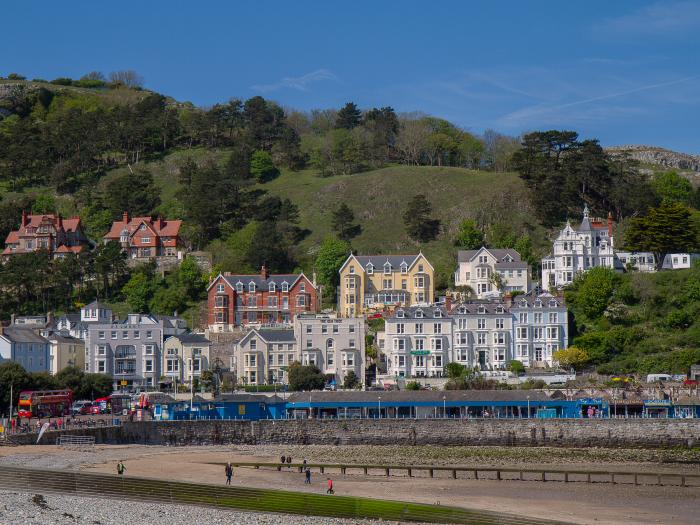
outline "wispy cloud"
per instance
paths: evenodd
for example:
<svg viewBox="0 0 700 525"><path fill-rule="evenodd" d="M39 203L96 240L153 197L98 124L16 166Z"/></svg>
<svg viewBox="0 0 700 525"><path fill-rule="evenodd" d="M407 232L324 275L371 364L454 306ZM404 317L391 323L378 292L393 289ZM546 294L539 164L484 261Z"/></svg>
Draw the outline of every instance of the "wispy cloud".
<svg viewBox="0 0 700 525"><path fill-rule="evenodd" d="M294 89L300 91L308 91L310 84L321 81L332 80L337 80L337 77L329 69L319 69L298 77L285 77L276 83L255 85L251 86L252 90L265 93L275 91L282 89Z"/></svg>
<svg viewBox="0 0 700 525"><path fill-rule="evenodd" d="M667 1L656 3L640 8L629 14L605 19L593 28L594 34L609 36L623 36L638 35L642 36L655 35L662 35L668 37L672 37L684 34L689 31L696 31L700 20L700 3L693 1L686 1L676 2Z"/></svg>
<svg viewBox="0 0 700 525"><path fill-rule="evenodd" d="M598 96L588 97L563 104L540 104L526 107L507 114L498 119L499 124L505 127L511 128L525 125L535 119L542 121L547 120L551 121L553 117L560 118L565 117L571 120L586 118L587 113L592 117L602 117L610 108L600 112L600 108L592 108L583 113L579 112L575 115L568 111L572 108L618 98L637 93L685 83L700 78L700 74L683 78L641 86L634 88ZM625 112L637 113L638 109L631 107L626 107ZM617 107L618 111L624 108Z"/></svg>

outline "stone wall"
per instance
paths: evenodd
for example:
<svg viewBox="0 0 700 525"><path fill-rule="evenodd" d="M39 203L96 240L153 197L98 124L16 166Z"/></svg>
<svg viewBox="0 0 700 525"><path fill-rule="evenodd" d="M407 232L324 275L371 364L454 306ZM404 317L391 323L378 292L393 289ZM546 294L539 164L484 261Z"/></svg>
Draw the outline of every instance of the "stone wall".
<svg viewBox="0 0 700 525"><path fill-rule="evenodd" d="M48 431L42 439L43 443L54 444L59 434L94 435L97 443L172 445L251 444L396 445L464 445L541 446L578 447L692 447L700 444L700 420L648 419L606 420L570 419L560 420L487 420L481 419L459 420L297 420L231 421L170 421L126 423L120 427L81 429L66 431ZM35 443L36 435L18 435L13 439L18 443Z"/></svg>

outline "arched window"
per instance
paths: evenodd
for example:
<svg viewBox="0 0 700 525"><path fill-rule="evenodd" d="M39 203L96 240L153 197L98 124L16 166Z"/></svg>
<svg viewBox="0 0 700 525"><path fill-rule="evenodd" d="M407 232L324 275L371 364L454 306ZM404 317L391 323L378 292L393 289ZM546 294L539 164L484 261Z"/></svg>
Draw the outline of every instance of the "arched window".
<svg viewBox="0 0 700 525"><path fill-rule="evenodd" d="M254 293L256 289L256 286L254 282L252 281L251 281L248 286L248 289L250 293Z"/></svg>

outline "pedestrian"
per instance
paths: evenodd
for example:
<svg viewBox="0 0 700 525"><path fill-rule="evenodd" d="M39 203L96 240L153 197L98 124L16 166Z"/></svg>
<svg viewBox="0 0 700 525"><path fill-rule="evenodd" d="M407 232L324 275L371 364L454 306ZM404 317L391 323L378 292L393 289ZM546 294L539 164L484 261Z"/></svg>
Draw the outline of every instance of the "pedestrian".
<svg viewBox="0 0 700 525"><path fill-rule="evenodd" d="M233 474L233 470L230 461L226 466L225 468L226 482L227 485L231 485L231 479Z"/></svg>
<svg viewBox="0 0 700 525"><path fill-rule="evenodd" d="M286 461L289 467L290 464L291 465L292 458L289 456L287 456Z"/></svg>
<svg viewBox="0 0 700 525"><path fill-rule="evenodd" d="M309 468L306 468L305 473L305 484L311 484L311 472Z"/></svg>
<svg viewBox="0 0 700 525"><path fill-rule="evenodd" d="M283 455L282 457L281 455L280 461L282 465L284 465L286 461L286 457Z"/></svg>
<svg viewBox="0 0 700 525"><path fill-rule="evenodd" d="M327 479L327 494L334 494L333 485L332 479L329 476Z"/></svg>
<svg viewBox="0 0 700 525"><path fill-rule="evenodd" d="M117 465L117 472L119 476L123 476L126 469L123 463L123 459L122 461L121 459Z"/></svg>

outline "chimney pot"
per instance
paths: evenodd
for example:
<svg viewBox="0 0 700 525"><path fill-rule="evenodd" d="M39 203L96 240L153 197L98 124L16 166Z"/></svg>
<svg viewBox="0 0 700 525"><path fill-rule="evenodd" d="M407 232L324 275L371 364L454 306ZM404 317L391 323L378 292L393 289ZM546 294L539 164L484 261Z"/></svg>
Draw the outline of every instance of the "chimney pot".
<svg viewBox="0 0 700 525"><path fill-rule="evenodd" d="M21 224L23 227L27 225L28 221L26 210L24 210L23 209L22 214Z"/></svg>
<svg viewBox="0 0 700 525"><path fill-rule="evenodd" d="M124 211L123 214L123 222L126 224L128 224L129 220L129 215L127 211Z"/></svg>
<svg viewBox="0 0 700 525"><path fill-rule="evenodd" d="M269 274L265 265L262 265L260 274L261 278L266 280L269 276Z"/></svg>

